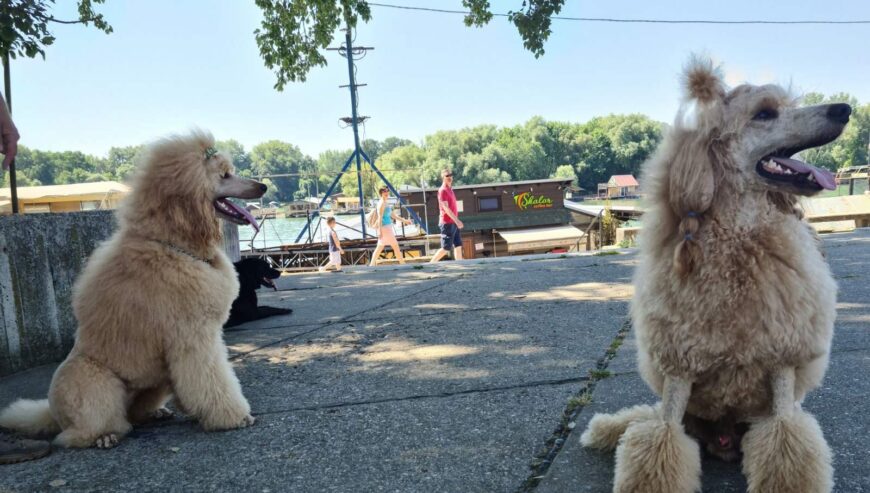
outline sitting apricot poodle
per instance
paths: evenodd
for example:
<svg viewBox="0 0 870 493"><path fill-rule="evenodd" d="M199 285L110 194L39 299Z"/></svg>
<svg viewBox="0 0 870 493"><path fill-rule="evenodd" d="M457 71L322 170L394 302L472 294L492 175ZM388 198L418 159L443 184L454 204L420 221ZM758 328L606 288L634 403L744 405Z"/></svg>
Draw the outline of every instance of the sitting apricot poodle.
<svg viewBox="0 0 870 493"><path fill-rule="evenodd" d="M795 153L830 142L840 136L852 111L846 103L799 107L781 87L744 85L728 90L711 62L694 58L684 72L686 103L654 158L644 165L642 185L648 200L640 242L640 263L634 278L635 292L631 312L638 339L638 366L643 379L663 400L656 406L637 406L613 415L595 415L581 439L584 446L616 450L615 492L678 493L700 490L700 447L684 430L684 416L726 426L749 425L742 438L743 468L751 492L826 492L832 490L831 454L816 420L800 408L806 393L820 384L827 366L835 317L836 285L810 229L795 209L798 197L837 187L832 174L791 157Z"/></svg>
<svg viewBox="0 0 870 493"><path fill-rule="evenodd" d="M176 406L199 420L206 430L241 428L255 422L227 356L222 329L239 286L235 270L222 249L219 217L240 223L254 221L249 214L226 199L232 197L251 199L262 196L266 189L264 184L234 176L229 156L216 152L211 134L195 132L190 135L170 137L150 145L143 156L132 191L117 213L119 230L94 252L76 283L72 303L78 326L74 348L53 375L47 401L19 400L0 414L0 425L26 433L59 433L54 443L68 447L113 447L131 428L132 424L169 414L164 405L173 395Z"/></svg>

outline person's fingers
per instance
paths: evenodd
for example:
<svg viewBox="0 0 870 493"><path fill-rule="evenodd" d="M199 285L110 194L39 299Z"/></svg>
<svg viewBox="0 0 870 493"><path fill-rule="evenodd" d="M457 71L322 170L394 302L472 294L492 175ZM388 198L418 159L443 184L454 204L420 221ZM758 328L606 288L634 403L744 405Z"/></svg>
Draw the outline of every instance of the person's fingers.
<svg viewBox="0 0 870 493"><path fill-rule="evenodd" d="M5 146L5 156L3 161L3 165L4 169L9 169L10 166L17 153L17 143L13 139L9 144Z"/></svg>

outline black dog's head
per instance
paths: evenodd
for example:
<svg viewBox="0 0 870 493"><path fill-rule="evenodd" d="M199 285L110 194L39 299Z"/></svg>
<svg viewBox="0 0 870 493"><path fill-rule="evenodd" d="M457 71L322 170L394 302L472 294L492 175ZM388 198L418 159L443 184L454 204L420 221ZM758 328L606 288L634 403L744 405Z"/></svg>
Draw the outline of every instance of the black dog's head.
<svg viewBox="0 0 870 493"><path fill-rule="evenodd" d="M272 268L267 261L259 258L247 258L235 263L234 264L240 283L240 291L255 290L262 286L270 287L277 291L277 288L272 280L280 277L280 271Z"/></svg>

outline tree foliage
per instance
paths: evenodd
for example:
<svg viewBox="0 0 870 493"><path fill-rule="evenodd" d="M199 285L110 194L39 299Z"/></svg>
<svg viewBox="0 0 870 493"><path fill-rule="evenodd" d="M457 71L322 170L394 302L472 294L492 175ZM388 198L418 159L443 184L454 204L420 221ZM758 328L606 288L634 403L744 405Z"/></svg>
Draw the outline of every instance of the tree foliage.
<svg viewBox="0 0 870 493"><path fill-rule="evenodd" d="M841 136L833 142L820 147L807 150L802 153L802 157L805 161L832 171L842 168L867 164L870 160L868 154L868 145L870 145L870 103L862 105L858 103L857 99L846 93L838 93L826 97L818 93L809 93L804 96L803 101L806 105L837 103L849 103L852 107L852 113L849 123Z"/></svg>
<svg viewBox="0 0 870 493"><path fill-rule="evenodd" d="M64 20L56 18L49 12L56 0L5 0L0 3L0 54L8 52L12 59L22 56L34 59L38 54L45 58L44 48L54 43L55 39L49 29L51 23L62 24L83 24L87 26L92 23L98 29L108 34L112 32L112 28L105 20L102 14L97 13L94 9L94 4L102 4L106 0L78 0L78 7L79 18L75 20Z"/></svg>
<svg viewBox="0 0 870 493"><path fill-rule="evenodd" d="M304 82L307 74L313 67L326 65L326 60L320 52L332 42L336 29L342 24L354 28L359 17L367 22L370 18L370 10L367 2L359 0L295 0L291 2L284 0L256 0L256 4L263 12L262 26L254 31L255 38L266 66L276 72L277 78L275 89L282 91L287 82L297 81Z"/></svg>
<svg viewBox="0 0 870 493"><path fill-rule="evenodd" d="M314 173L316 169L315 162L312 158L303 154L295 145L276 140L271 140L254 146L251 150L250 155L251 177L265 177L269 175L289 174L293 176L282 176L269 178L274 186L270 187L264 200L274 200L287 201L307 194L307 190L300 187L301 174Z"/></svg>
<svg viewBox="0 0 870 493"><path fill-rule="evenodd" d="M523 180L534 180L552 177L571 179L588 193L595 193L598 185L616 174L638 174L641 164L650 156L662 139L663 125L641 114L599 116L584 123L549 121L535 116L523 124L509 127L486 125L434 132L418 143L395 137L382 140L366 139L361 146L394 185L431 186L440 184L440 171L445 168L453 170L458 185ZM231 155L239 175L261 179L270 186L266 200L284 202L325 192L352 153L350 148L324 151L315 159L306 155L294 144L275 140L261 143L248 150L234 139L217 142L217 147ZM126 181L135 168L135 160L142 146L112 147L104 158L76 152L41 151L20 146L17 161L19 185L24 186L85 182L100 180ZM848 102L853 106L852 118L843 135L833 143L804 152L803 159L832 170L867 163L867 148L870 135L870 104L861 105L847 93L828 96L811 93L806 96L805 103ZM357 192L356 166L353 162L335 190L355 196ZM372 198L383 182L364 164L363 183L365 197Z"/></svg>
<svg viewBox="0 0 870 493"><path fill-rule="evenodd" d="M545 53L543 46L551 33L551 18L560 12L566 0L523 0L519 11L508 11L507 18L514 24L523 40L524 47L533 53L536 59ZM489 23L493 17L488 0L463 0L463 5L471 11L464 19L465 25L479 27Z"/></svg>
<svg viewBox="0 0 870 493"><path fill-rule="evenodd" d="M263 13L260 27L253 32L265 65L276 73L277 80L273 88L281 92L288 82L303 82L312 68L326 65L327 61L322 52L333 42L338 27L354 28L360 19L367 22L372 18L369 4L364 0L254 0ZM544 54L544 44L551 33L551 17L560 12L565 0L522 0L519 10L508 12L507 17L516 27L526 48L534 54L536 58ZM464 19L465 25L481 27L491 21L493 14L488 0L463 0L463 5L470 10Z"/></svg>

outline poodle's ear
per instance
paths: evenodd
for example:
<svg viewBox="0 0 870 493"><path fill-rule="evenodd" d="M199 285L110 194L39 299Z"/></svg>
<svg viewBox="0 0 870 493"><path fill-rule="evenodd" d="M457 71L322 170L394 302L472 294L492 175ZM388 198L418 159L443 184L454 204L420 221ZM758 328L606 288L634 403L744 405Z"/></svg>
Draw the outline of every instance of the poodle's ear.
<svg viewBox="0 0 870 493"><path fill-rule="evenodd" d="M720 130L726 93L726 87L720 71L709 58L694 55L684 68L683 81L686 103L678 115L673 138L677 139L675 152L669 167L669 201L672 209L679 219L679 239L674 258L674 267L681 276L689 275L702 260L702 252L696 237L701 223L702 216L711 206L715 191L715 165L717 155L721 155L724 142L720 137Z"/></svg>
<svg viewBox="0 0 870 493"><path fill-rule="evenodd" d="M714 160L715 146L711 145L706 134L695 132L684 132L669 169L669 201L672 209L678 218L678 242L674 256L674 268L682 278L692 273L702 260L702 253L697 236L701 223L702 216L710 207L714 198L715 188Z"/></svg>
<svg viewBox="0 0 870 493"><path fill-rule="evenodd" d="M714 66L711 59L697 55L692 55L684 68L683 75L684 98L689 101L695 101L703 105L707 105L724 100L726 93L726 88L720 68Z"/></svg>

